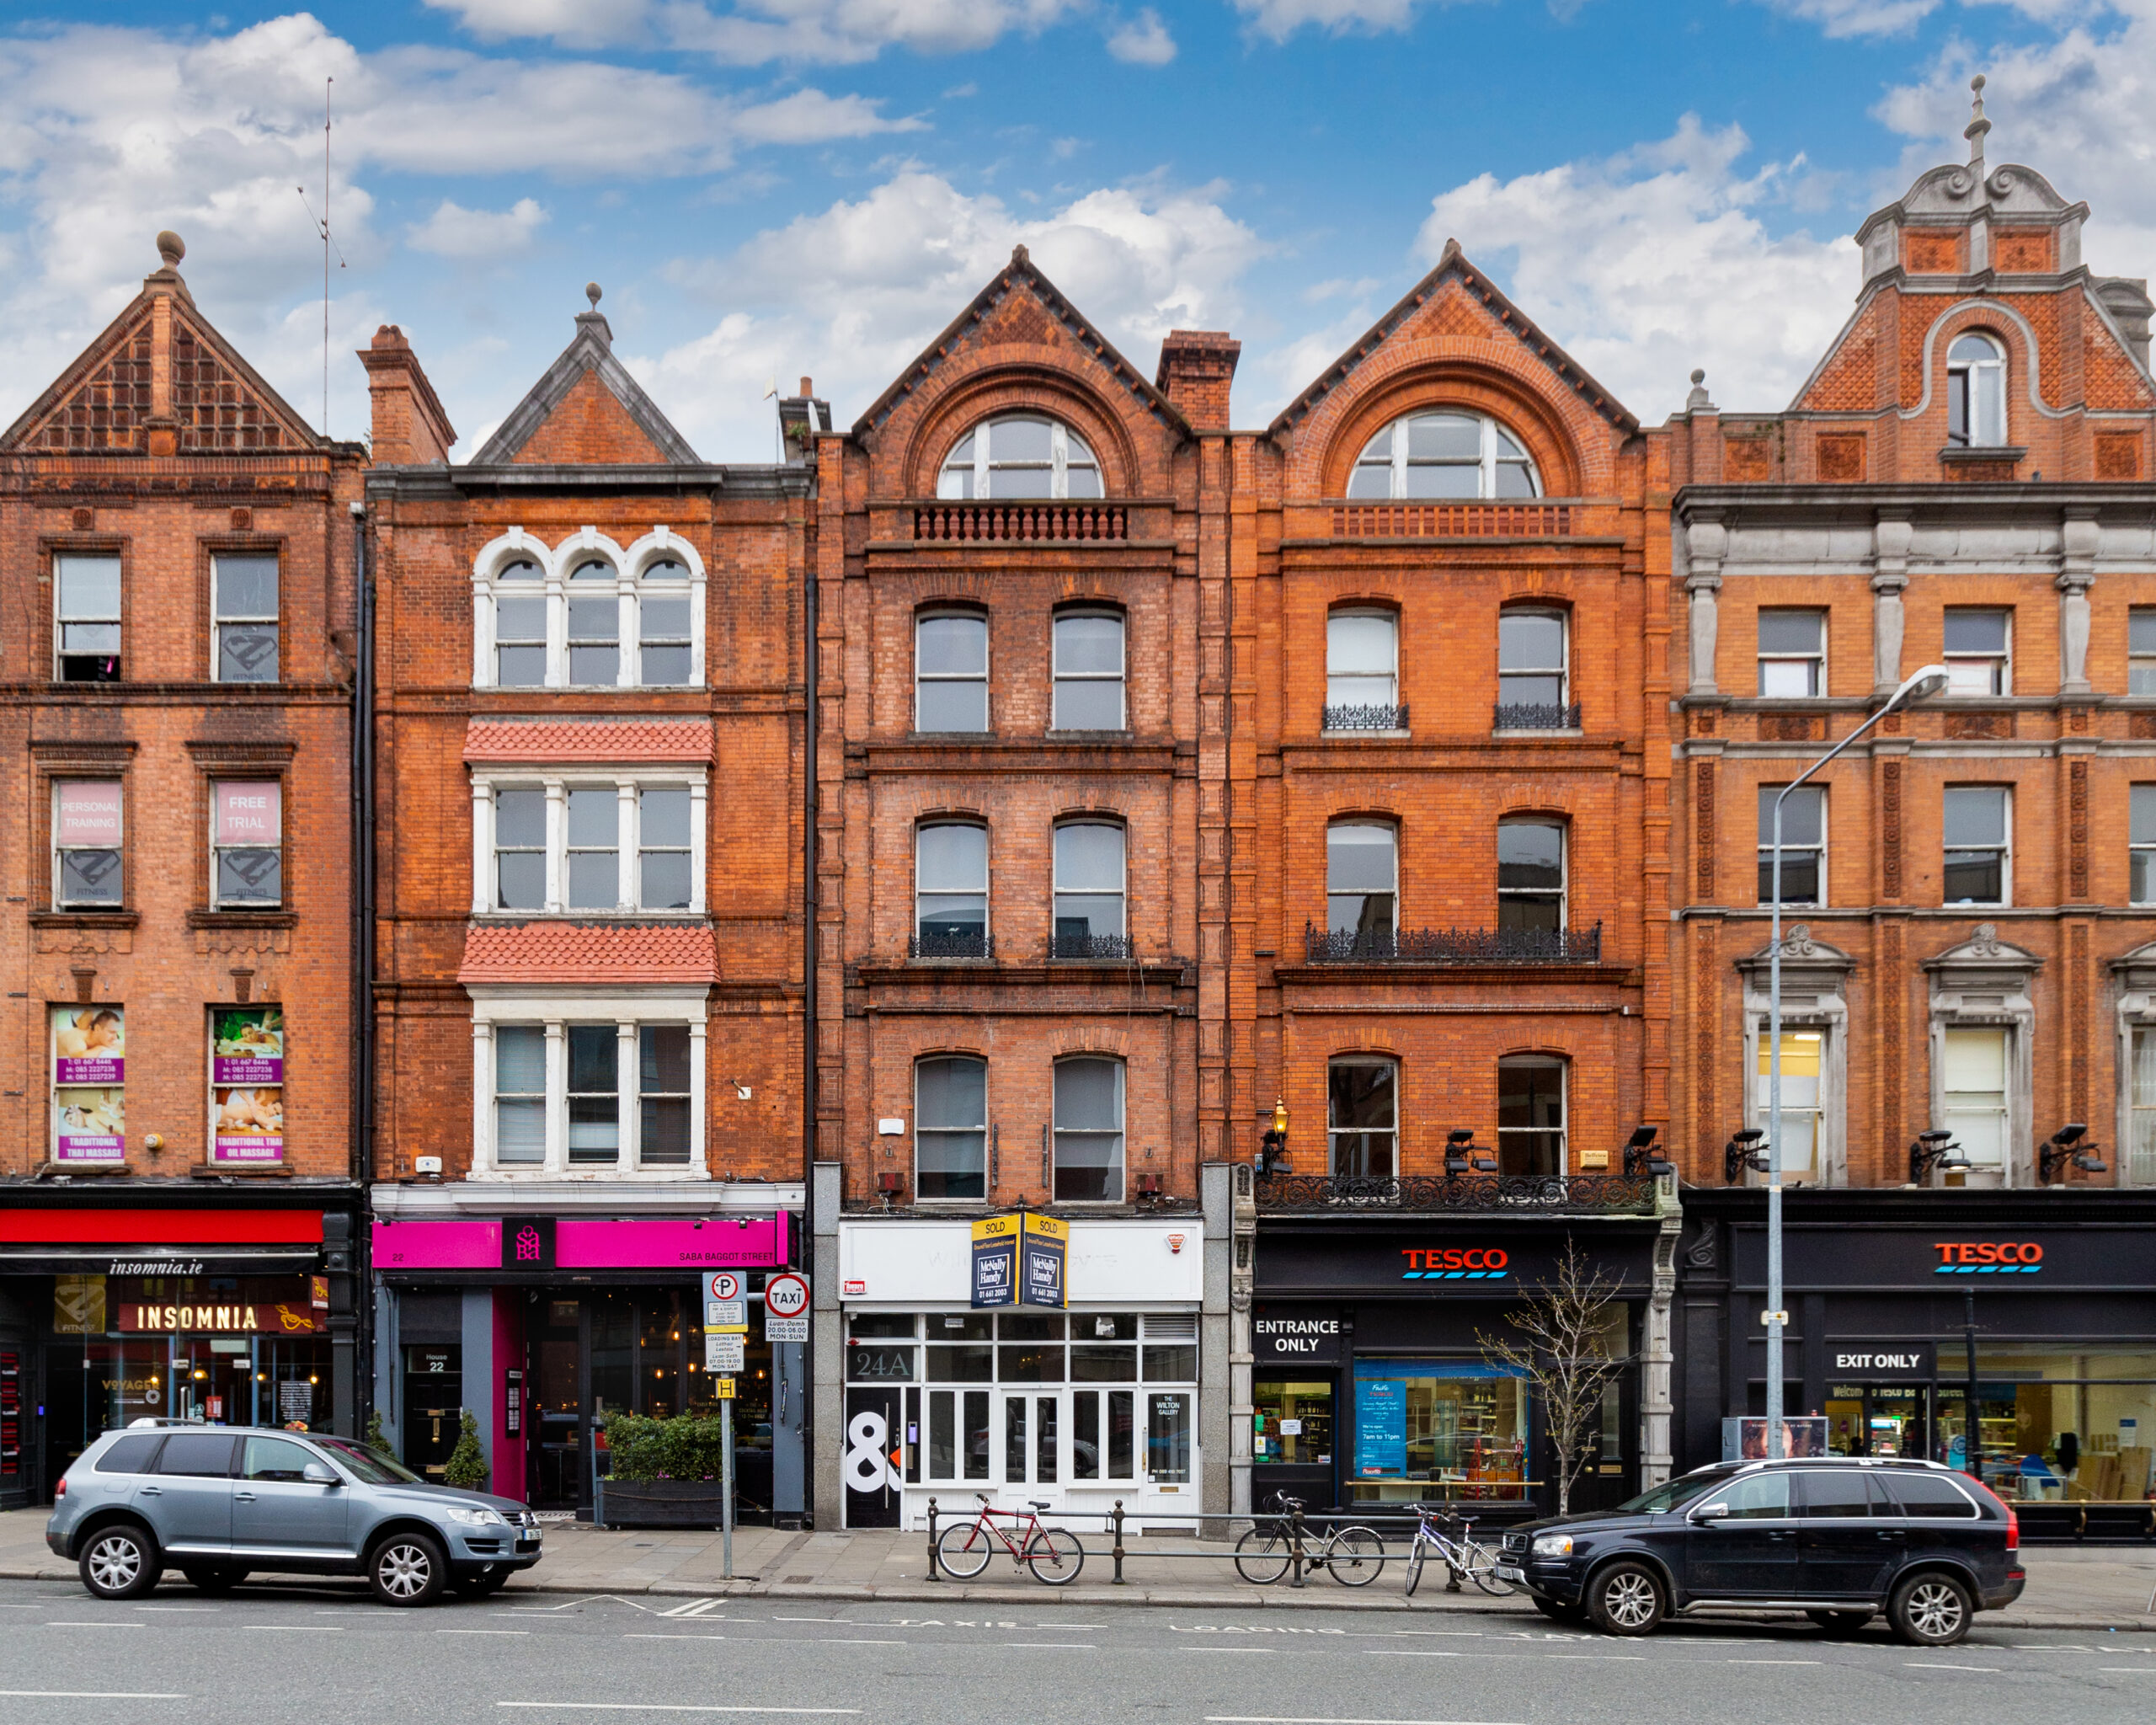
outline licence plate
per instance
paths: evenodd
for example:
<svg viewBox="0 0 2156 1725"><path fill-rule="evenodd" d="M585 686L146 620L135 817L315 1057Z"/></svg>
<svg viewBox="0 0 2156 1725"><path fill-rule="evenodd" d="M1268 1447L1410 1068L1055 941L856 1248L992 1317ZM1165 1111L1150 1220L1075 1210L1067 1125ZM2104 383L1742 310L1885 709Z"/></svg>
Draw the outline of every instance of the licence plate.
<svg viewBox="0 0 2156 1725"><path fill-rule="evenodd" d="M1494 1569L1494 1573L1498 1578L1509 1582L1523 1582L1524 1578L1524 1571L1518 1567L1504 1565L1497 1565Z"/></svg>

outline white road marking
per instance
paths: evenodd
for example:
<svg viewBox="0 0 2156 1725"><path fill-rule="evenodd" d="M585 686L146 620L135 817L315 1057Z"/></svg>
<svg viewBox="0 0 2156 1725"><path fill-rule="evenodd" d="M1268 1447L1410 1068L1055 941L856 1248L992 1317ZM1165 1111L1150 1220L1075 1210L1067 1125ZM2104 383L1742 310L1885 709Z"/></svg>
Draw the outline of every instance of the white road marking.
<svg viewBox="0 0 2156 1725"><path fill-rule="evenodd" d="M208 1607L195 1607L166 1605L137 1605L135 1609L144 1611L172 1612L186 1612L204 1613L213 1612L218 1608Z"/></svg>
<svg viewBox="0 0 2156 1725"><path fill-rule="evenodd" d="M1179 1650L1188 1653L1244 1655L1268 1654L1277 1650L1273 1648L1257 1648L1211 1646L1183 1646Z"/></svg>
<svg viewBox="0 0 2156 1725"><path fill-rule="evenodd" d="M518 1630L456 1628L438 1629L435 1632L446 1635L522 1636L529 1635L531 1632Z"/></svg>
<svg viewBox="0 0 2156 1725"><path fill-rule="evenodd" d="M1206 1716L1205 1725L1482 1725L1482 1722L1386 1719L1315 1716Z"/></svg>
<svg viewBox="0 0 2156 1725"><path fill-rule="evenodd" d="M136 1628L146 1626L138 1623L115 1620L93 1620L89 1621L48 1621L45 1626L118 1628Z"/></svg>
<svg viewBox="0 0 2156 1725"><path fill-rule="evenodd" d="M1543 1656L1553 1659L1636 1662L1644 1662L1646 1656L1566 1653L1549 1653ZM1786 1662L1790 1663L1817 1663L1814 1662Z"/></svg>
<svg viewBox="0 0 2156 1725"><path fill-rule="evenodd" d="M633 1711L696 1713L777 1715L857 1716L863 1710L853 1708L821 1708L772 1706L769 1706L645 1703L525 1701L497 1701L497 1707L590 1711Z"/></svg>
<svg viewBox="0 0 2156 1725"><path fill-rule="evenodd" d="M1906 1669L1943 1669L1983 1673L1996 1673L2001 1669L1951 1664L1933 1663L1903 1662Z"/></svg>
<svg viewBox="0 0 2156 1725"><path fill-rule="evenodd" d="M122 1692L8 1690L0 1690L0 1697L23 1698L142 1699L191 1699L188 1695L173 1692Z"/></svg>
<svg viewBox="0 0 2156 1725"><path fill-rule="evenodd" d="M1822 1661L1805 1659L1783 1659L1741 1658L1726 1660L1722 1663L1758 1665L1780 1666L1812 1666L1821 1664Z"/></svg>
<svg viewBox="0 0 2156 1725"><path fill-rule="evenodd" d="M344 1632L345 1626L341 1625L321 1626L271 1624L249 1624L242 1626L246 1630L284 1632Z"/></svg>
<svg viewBox="0 0 2156 1725"><path fill-rule="evenodd" d="M1482 1638L1483 1632L1434 1632L1408 1630L1395 1630L1389 1632L1369 1632L1373 1633L1389 1633L1400 1636L1432 1637L1448 1637Z"/></svg>
<svg viewBox="0 0 2156 1725"><path fill-rule="evenodd" d="M1362 1650L1369 1656L1410 1657L1434 1657L1454 1658L1467 1656L1452 1650L1434 1650L1380 1648Z"/></svg>
<svg viewBox="0 0 2156 1725"><path fill-rule="evenodd" d="M1068 1643L1036 1643L1017 1642L1001 1644L1008 1648L1054 1649L1074 1650L1097 1650L1097 1644Z"/></svg>
<svg viewBox="0 0 2156 1725"><path fill-rule="evenodd" d="M722 1640L728 1638L723 1634L714 1634L651 1632L628 1632L622 1638L689 1640Z"/></svg>
<svg viewBox="0 0 2156 1725"><path fill-rule="evenodd" d="M2133 1674L2150 1674L2156 1672L2156 1668L2146 1667L2136 1667L2134 1668L2099 1668L2100 1672L2121 1673Z"/></svg>
<svg viewBox="0 0 2156 1725"><path fill-rule="evenodd" d="M771 1621L782 1622L841 1623L850 1621L839 1617L817 1616L774 1616Z"/></svg>
<svg viewBox="0 0 2156 1725"><path fill-rule="evenodd" d="M832 1637L816 1637L818 1642L827 1644L901 1646L910 1645L903 1640L892 1639Z"/></svg>
<svg viewBox="0 0 2156 1725"><path fill-rule="evenodd" d="M696 1615L723 1602L718 1598L702 1597L658 1613L662 1616L674 1618Z"/></svg>

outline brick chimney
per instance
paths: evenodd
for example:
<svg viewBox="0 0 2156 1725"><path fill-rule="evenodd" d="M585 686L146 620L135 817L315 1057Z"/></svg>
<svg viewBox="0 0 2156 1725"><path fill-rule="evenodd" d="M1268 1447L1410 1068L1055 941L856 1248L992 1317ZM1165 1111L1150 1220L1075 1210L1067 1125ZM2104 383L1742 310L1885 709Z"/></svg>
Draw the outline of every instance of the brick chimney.
<svg viewBox="0 0 2156 1725"><path fill-rule="evenodd" d="M1224 332L1174 330L1162 342L1155 387L1177 407L1194 430L1201 433L1226 431L1230 422L1230 390L1240 352L1240 343Z"/></svg>
<svg viewBox="0 0 2156 1725"><path fill-rule="evenodd" d="M371 403L372 461L379 465L414 465L444 462L457 436L401 328L387 324L379 327L369 348L357 354L368 372Z"/></svg>

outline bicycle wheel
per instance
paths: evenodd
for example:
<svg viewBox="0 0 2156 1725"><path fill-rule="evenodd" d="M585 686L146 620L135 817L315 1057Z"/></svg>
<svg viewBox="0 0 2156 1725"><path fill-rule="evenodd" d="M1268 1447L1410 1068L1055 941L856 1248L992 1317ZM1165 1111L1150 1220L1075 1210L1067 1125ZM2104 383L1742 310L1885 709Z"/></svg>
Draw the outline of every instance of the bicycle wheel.
<svg viewBox="0 0 2156 1725"><path fill-rule="evenodd" d="M1495 1597L1507 1597L1516 1592L1513 1584L1497 1577L1495 1573L1497 1555L1478 1542L1470 1540L1464 1543L1463 1551L1466 1574L1482 1592Z"/></svg>
<svg viewBox="0 0 2156 1725"><path fill-rule="evenodd" d="M1326 1564L1336 1580L1344 1586L1362 1587L1375 1580L1386 1561L1383 1540L1374 1530L1360 1525L1340 1528L1328 1541L1326 1550Z"/></svg>
<svg viewBox="0 0 2156 1725"><path fill-rule="evenodd" d="M955 1522L945 1528L937 1539L937 1558L942 1569L955 1578L966 1580L979 1574L988 1565L997 1542L985 1523L977 1520Z"/></svg>
<svg viewBox="0 0 2156 1725"><path fill-rule="evenodd" d="M1410 1555L1406 1561L1406 1595L1412 1598L1416 1593L1423 1568L1425 1559L1425 1544L1419 1535L1415 1541Z"/></svg>
<svg viewBox="0 0 2156 1725"><path fill-rule="evenodd" d="M1260 1586L1277 1583L1288 1571L1291 1559L1289 1541L1279 1528L1255 1526L1246 1532L1237 1542L1234 1562L1243 1580Z"/></svg>
<svg viewBox="0 0 2156 1725"><path fill-rule="evenodd" d="M1082 1568L1086 1554L1078 1536L1061 1528L1038 1527L1027 1544L1024 1557L1036 1578L1047 1585L1061 1586L1075 1580Z"/></svg>

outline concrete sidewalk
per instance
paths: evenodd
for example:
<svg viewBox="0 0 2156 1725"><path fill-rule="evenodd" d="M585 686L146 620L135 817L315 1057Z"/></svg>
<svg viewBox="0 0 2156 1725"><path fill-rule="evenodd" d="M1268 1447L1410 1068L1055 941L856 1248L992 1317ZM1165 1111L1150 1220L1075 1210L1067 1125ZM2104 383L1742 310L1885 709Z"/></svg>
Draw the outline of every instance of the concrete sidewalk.
<svg viewBox="0 0 2156 1725"><path fill-rule="evenodd" d="M703 1530L600 1530L568 1521L547 1524L543 1562L511 1582L509 1591L699 1597L742 1595L813 1599L1044 1605L1048 1600L1247 1610L1285 1607L1494 1615L1541 1621L1521 1598L1491 1599L1471 1589L1448 1594L1442 1570L1428 1571L1414 1600L1403 1596L1404 1569L1392 1562L1369 1587L1349 1589L1321 1575L1299 1592L1286 1584L1256 1587L1241 1582L1228 1556L1161 1556L1202 1549L1191 1538L1127 1541L1124 1586L1112 1584L1111 1541L1105 1531L1083 1530L1087 1562L1078 1582L1052 1589L1017 1573L1001 1555L975 1583L928 1580L925 1534L736 1530L734 1580L723 1580L720 1535ZM2156 1632L2156 1614L2148 1610L2156 1582L2156 1546L2025 1547L2029 1587L2014 1609L1981 1620L1991 1626ZM53 1557L43 1545L45 1510L0 1513L0 1578L75 1581L76 1567Z"/></svg>

